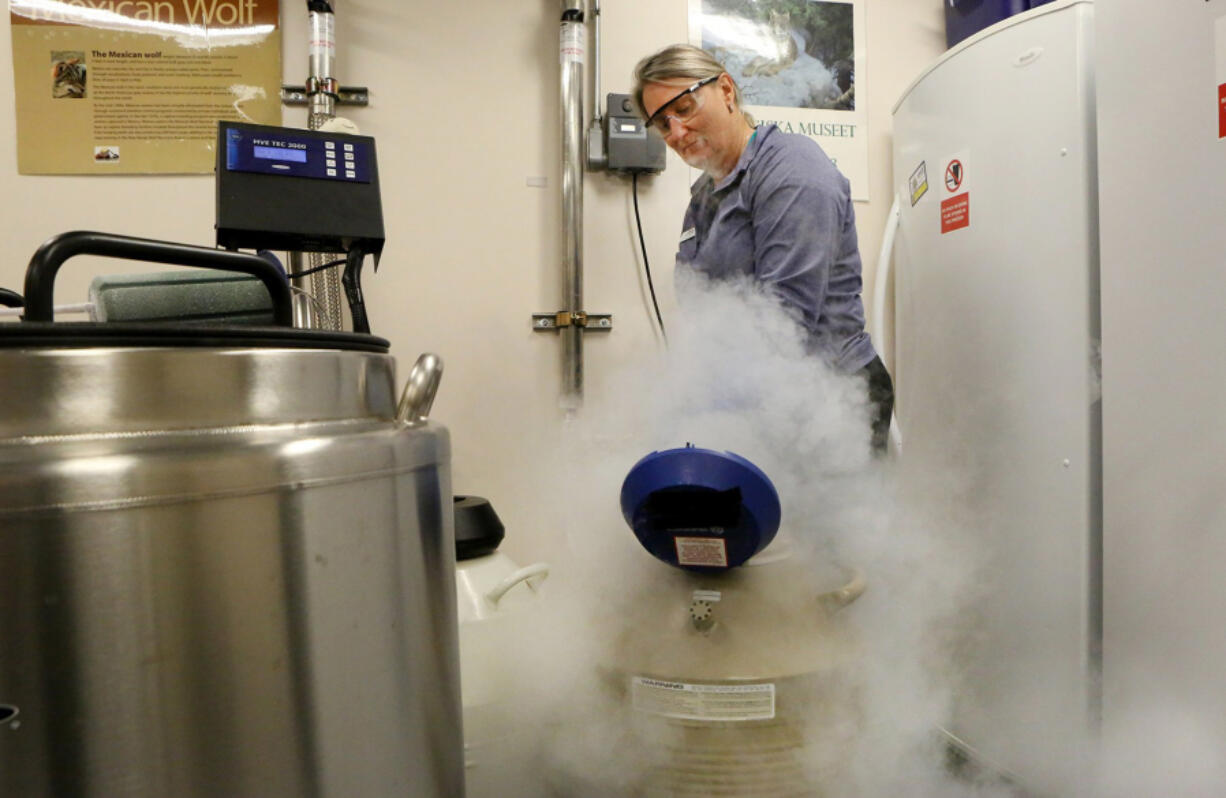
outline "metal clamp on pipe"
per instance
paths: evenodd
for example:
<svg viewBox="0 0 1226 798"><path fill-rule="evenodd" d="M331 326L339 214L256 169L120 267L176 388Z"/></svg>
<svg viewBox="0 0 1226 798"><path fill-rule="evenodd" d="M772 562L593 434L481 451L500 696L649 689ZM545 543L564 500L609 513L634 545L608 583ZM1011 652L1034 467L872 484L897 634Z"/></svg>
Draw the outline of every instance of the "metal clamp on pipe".
<svg viewBox="0 0 1226 798"><path fill-rule="evenodd" d="M590 314L583 311L559 311L554 313L539 313L533 314L533 329L538 332L547 331L557 331L572 327L590 331L603 332L609 332L613 329L612 314Z"/></svg>
<svg viewBox="0 0 1226 798"><path fill-rule="evenodd" d="M364 107L369 105L369 88L365 86L354 86L336 85L333 94L335 105ZM280 93L282 104L292 106L304 106L309 104L310 86L283 84Z"/></svg>
<svg viewBox="0 0 1226 798"><path fill-rule="evenodd" d="M320 93L324 93L335 99L339 96L339 86L338 81L334 78L329 77L321 78L314 76L307 77L305 88L308 95L312 95Z"/></svg>

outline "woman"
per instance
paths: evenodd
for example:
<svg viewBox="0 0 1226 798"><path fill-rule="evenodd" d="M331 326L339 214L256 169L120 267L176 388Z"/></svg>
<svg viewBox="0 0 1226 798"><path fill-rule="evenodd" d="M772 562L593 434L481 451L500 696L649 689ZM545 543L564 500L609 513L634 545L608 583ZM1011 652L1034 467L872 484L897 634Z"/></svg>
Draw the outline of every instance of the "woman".
<svg viewBox="0 0 1226 798"><path fill-rule="evenodd" d="M715 280L750 277L767 288L804 327L813 350L843 373L859 373L867 379L870 402L874 406L873 444L876 451L885 451L893 402L892 381L865 331L860 260L849 183L815 142L807 137L784 133L773 125L755 126L752 117L741 109L739 88L719 62L701 48L676 43L642 60L635 69L634 99L645 121L687 164L706 173L692 186L692 198L685 216L677 260L677 270L693 269Z"/></svg>

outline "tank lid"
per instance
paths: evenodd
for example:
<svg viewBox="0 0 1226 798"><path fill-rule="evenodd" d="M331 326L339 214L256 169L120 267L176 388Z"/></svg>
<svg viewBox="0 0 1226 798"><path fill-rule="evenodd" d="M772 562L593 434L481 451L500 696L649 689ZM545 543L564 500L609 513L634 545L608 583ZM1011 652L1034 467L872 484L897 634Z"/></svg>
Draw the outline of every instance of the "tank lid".
<svg viewBox="0 0 1226 798"><path fill-rule="evenodd" d="M94 347L145 348L182 348L323 349L387 353L390 345L386 339L367 334L279 327L227 326L204 324L180 324L160 322L125 323L89 322L24 322L0 324L0 349L43 349L52 348L73 349Z"/></svg>
<svg viewBox="0 0 1226 798"><path fill-rule="evenodd" d="M462 561L477 558L495 552L505 536L505 528L488 500L481 496L454 496L456 559Z"/></svg>
<svg viewBox="0 0 1226 798"><path fill-rule="evenodd" d="M751 462L736 454L699 448L687 443L685 447L653 452L640 460L630 471L622 486L620 501L623 515L642 545L654 556L671 565L694 571L720 571L740 565L772 542L782 518L778 494L768 477Z"/></svg>

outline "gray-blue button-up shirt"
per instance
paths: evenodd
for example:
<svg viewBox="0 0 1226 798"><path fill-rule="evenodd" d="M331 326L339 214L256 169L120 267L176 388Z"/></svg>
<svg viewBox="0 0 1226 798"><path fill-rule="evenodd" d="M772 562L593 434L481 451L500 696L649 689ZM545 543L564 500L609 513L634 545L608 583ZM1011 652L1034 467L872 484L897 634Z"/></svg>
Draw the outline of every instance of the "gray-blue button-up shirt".
<svg viewBox="0 0 1226 798"><path fill-rule="evenodd" d="M804 136L784 133L772 124L758 127L732 172L716 184L708 174L694 183L677 258L677 274L691 268L715 280L749 277L763 284L808 331L812 345L841 371L854 372L866 366L877 355L865 327L860 257L849 183L815 141Z"/></svg>

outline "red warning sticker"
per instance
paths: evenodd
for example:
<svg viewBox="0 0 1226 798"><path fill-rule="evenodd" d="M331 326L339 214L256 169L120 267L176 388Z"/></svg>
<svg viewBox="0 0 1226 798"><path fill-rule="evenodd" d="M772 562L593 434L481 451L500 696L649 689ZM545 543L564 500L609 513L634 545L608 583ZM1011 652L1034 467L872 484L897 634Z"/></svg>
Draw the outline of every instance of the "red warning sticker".
<svg viewBox="0 0 1226 798"><path fill-rule="evenodd" d="M941 233L945 234L958 229L969 227L969 191L942 201L941 206Z"/></svg>
<svg viewBox="0 0 1226 798"><path fill-rule="evenodd" d="M1226 83L1219 85L1218 103L1219 105L1219 138L1226 138Z"/></svg>
<svg viewBox="0 0 1226 798"><path fill-rule="evenodd" d="M1226 139L1226 16L1221 16L1214 21L1215 51L1215 57L1216 65L1215 76L1218 83L1218 98L1219 140Z"/></svg>

